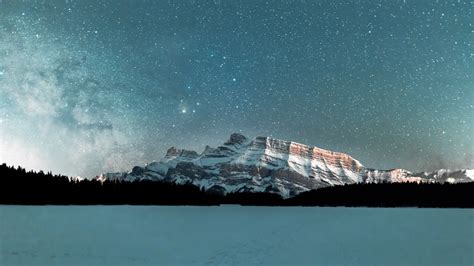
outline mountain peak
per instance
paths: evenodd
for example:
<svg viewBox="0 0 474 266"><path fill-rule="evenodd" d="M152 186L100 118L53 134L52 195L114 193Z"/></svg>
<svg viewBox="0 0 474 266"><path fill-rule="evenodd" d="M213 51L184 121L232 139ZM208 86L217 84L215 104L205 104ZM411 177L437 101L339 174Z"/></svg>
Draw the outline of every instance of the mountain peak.
<svg viewBox="0 0 474 266"><path fill-rule="evenodd" d="M165 157L175 157L179 155L180 152L181 151L173 146L167 150Z"/></svg>
<svg viewBox="0 0 474 266"><path fill-rule="evenodd" d="M243 144L246 140L247 142L247 137L239 133L232 133L228 141L224 143L225 145L234 144Z"/></svg>
<svg viewBox="0 0 474 266"><path fill-rule="evenodd" d="M191 159L196 158L200 155L196 152L191 150L182 149L178 149L173 146L174 147L169 148L166 153L165 158L171 158L180 157L187 158Z"/></svg>
<svg viewBox="0 0 474 266"><path fill-rule="evenodd" d="M211 147L208 145L206 145L203 152L201 153L204 154L205 154L213 152L215 149Z"/></svg>

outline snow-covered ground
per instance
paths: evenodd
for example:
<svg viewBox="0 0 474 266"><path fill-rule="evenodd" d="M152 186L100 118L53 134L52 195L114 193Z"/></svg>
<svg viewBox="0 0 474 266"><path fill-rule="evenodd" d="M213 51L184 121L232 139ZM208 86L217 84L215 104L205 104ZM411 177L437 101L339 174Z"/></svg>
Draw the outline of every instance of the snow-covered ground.
<svg viewBox="0 0 474 266"><path fill-rule="evenodd" d="M217 207L99 206L49 206L41 207L19 206L0 206L0 265L167 265L470 265L474 265L474 210L450 209L407 209L335 208L292 208L227 206Z"/></svg>

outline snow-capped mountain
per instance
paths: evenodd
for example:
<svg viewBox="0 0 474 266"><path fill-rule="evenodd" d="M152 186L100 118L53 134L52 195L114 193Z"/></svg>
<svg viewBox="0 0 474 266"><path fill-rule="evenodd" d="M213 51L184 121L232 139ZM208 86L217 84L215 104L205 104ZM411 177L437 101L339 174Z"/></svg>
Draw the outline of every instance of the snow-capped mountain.
<svg viewBox="0 0 474 266"><path fill-rule="evenodd" d="M365 167L357 160L346 154L309 146L293 142L264 137L249 139L240 134L234 133L223 145L216 148L206 147L202 153L172 147L167 152L164 158L157 162L153 162L143 167L135 166L130 173L107 173L96 177L99 181L110 180L161 180L178 183L190 182L207 190L220 193L237 192L273 192L278 193L284 197L290 197L304 191L328 186L369 182L402 182L406 181L417 182L467 182L474 181L474 170L461 170L457 171L441 170L436 172L415 174L402 169L384 170L377 170Z"/></svg>
<svg viewBox="0 0 474 266"><path fill-rule="evenodd" d="M415 175L423 178L429 180L442 183L446 182L451 183L455 183L470 182L474 181L474 169L465 169L453 171L448 169L441 169L436 171L430 172L424 172L416 174Z"/></svg>
<svg viewBox="0 0 474 266"><path fill-rule="evenodd" d="M69 181L75 182L79 182L84 180L86 178L84 178L80 176L71 176L73 177L68 177L69 179Z"/></svg>

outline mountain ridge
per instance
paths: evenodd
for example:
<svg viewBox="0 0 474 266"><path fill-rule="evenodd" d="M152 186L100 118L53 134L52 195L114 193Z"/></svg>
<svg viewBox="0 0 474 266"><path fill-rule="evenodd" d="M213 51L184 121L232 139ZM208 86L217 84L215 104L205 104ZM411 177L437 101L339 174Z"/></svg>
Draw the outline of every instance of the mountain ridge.
<svg viewBox="0 0 474 266"><path fill-rule="evenodd" d="M201 154L194 151L172 147L168 149L165 156L159 161L152 162L144 166L134 166L131 172L110 173L102 174L94 178L100 181L111 180L161 180L181 184L189 182L208 191L219 193L240 192L270 192L277 193L286 198L294 196L302 192L329 186L360 183L401 182L442 182L457 183L474 181L474 170L468 169L453 171L442 169L432 172L424 172L416 174L400 168L385 170L372 169L367 167L348 154L328 150L295 142L260 136L250 139L239 133L233 133L223 145L213 148L206 146Z"/></svg>

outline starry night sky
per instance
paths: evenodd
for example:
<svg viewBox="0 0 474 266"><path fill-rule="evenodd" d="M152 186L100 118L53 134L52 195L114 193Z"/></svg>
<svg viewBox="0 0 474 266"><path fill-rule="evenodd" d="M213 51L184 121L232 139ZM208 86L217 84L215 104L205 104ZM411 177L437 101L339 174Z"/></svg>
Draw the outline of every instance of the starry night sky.
<svg viewBox="0 0 474 266"><path fill-rule="evenodd" d="M0 0L0 161L35 169L51 170L65 174L91 177L103 171L129 170L133 166L160 159L169 147L174 146L202 151L205 145L217 146L225 141L233 131L250 137L261 135L294 141L350 154L369 167L384 169L400 167L414 171L442 168L474 168L474 26L473 3L469 1L309 1L263 1L245 0L89 1L34 1Z"/></svg>

